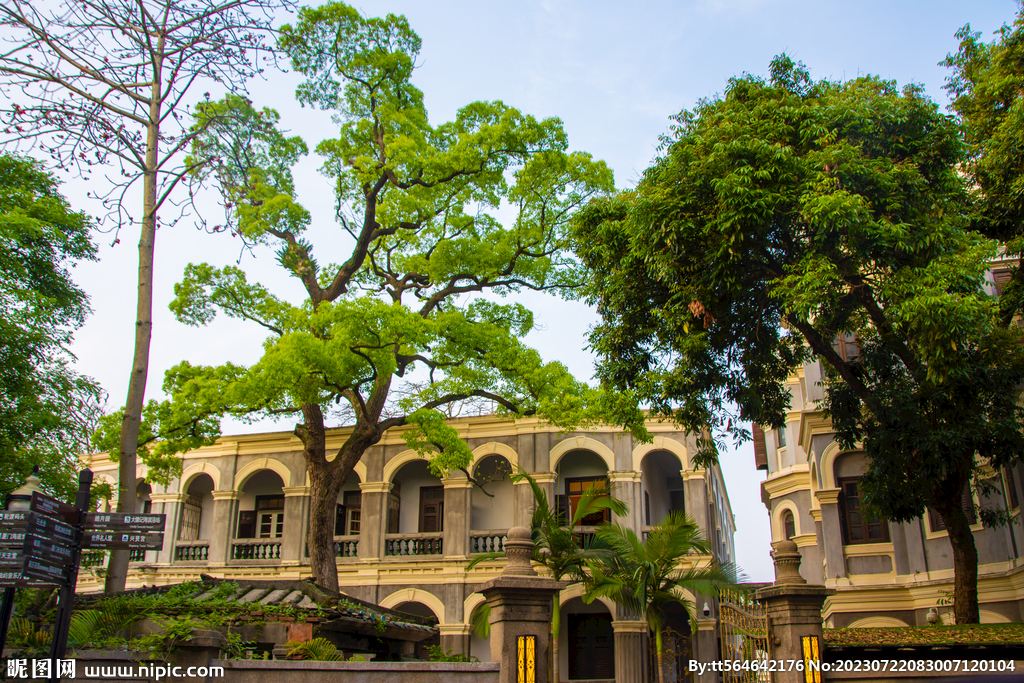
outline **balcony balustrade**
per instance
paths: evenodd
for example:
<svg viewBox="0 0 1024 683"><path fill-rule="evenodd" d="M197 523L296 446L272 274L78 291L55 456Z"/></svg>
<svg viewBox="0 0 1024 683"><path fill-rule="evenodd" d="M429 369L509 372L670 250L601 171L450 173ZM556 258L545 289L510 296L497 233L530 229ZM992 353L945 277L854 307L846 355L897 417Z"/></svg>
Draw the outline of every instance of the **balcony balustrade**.
<svg viewBox="0 0 1024 683"><path fill-rule="evenodd" d="M268 539L234 539L231 545L231 560L280 560L281 550L281 541Z"/></svg>
<svg viewBox="0 0 1024 683"><path fill-rule="evenodd" d="M339 558L353 558L357 557L358 547L358 535L349 535L347 536L334 536L334 543L335 555Z"/></svg>
<svg viewBox="0 0 1024 683"><path fill-rule="evenodd" d="M433 534L387 534L385 538L385 556L408 556L439 555L443 553L442 534L435 533Z"/></svg>
<svg viewBox="0 0 1024 683"><path fill-rule="evenodd" d="M185 541L178 540L176 544L174 557L175 561L185 562L206 561L209 559L209 540Z"/></svg>
<svg viewBox="0 0 1024 683"><path fill-rule="evenodd" d="M507 529L500 530L482 530L470 532L470 553L475 554L495 552L503 552L507 533Z"/></svg>

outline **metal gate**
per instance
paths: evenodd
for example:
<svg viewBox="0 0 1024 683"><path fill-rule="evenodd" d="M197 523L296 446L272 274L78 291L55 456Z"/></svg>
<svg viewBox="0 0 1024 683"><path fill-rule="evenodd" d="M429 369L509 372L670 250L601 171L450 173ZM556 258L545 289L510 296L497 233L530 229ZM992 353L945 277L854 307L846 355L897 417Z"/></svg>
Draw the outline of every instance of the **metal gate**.
<svg viewBox="0 0 1024 683"><path fill-rule="evenodd" d="M693 683L693 674L686 668L691 656L691 637L689 633L684 633L670 627L663 631L663 658L665 665L665 683ZM658 683L656 643L652 633L649 638L649 682Z"/></svg>
<svg viewBox="0 0 1024 683"><path fill-rule="evenodd" d="M764 607L749 594L732 591L721 591L719 608L719 629L721 653L721 659L753 664L766 664L769 657L767 618ZM765 683L770 680L765 667L755 665L723 673L723 683Z"/></svg>

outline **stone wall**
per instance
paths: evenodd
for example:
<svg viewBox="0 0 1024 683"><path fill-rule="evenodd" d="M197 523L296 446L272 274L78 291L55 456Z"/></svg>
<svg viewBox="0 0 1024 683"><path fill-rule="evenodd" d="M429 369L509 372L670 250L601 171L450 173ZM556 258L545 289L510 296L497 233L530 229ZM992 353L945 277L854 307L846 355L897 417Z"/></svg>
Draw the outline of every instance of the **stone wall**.
<svg viewBox="0 0 1024 683"><path fill-rule="evenodd" d="M403 662L323 662L303 661L213 660L211 666L224 666L224 677L210 680L222 683L265 683L269 680L279 683L337 683L339 674L346 683L435 683L440 680L450 683L499 683L499 663Z"/></svg>

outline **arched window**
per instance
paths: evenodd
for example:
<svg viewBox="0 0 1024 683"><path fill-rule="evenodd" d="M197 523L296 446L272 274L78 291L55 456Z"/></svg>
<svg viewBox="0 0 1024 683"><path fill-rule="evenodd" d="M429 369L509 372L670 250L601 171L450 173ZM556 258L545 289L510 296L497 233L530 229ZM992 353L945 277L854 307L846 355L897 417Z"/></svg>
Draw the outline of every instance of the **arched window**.
<svg viewBox="0 0 1024 683"><path fill-rule="evenodd" d="M796 535L794 514L788 510L783 513L782 522L783 520L783 531L785 540L791 540Z"/></svg>

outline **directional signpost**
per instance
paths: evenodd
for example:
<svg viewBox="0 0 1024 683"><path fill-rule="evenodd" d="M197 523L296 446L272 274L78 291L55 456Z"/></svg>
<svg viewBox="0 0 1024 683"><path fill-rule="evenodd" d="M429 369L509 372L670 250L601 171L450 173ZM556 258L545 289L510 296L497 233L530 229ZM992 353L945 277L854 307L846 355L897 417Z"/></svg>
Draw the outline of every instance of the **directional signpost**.
<svg viewBox="0 0 1024 683"><path fill-rule="evenodd" d="M166 515L87 512L93 472L84 469L80 476L76 504L72 506L34 491L26 509L0 511L0 588L5 588L3 608L0 612L0 652L4 647L16 586L59 586L57 613L51 644L50 659L55 660L64 658L82 548L151 550L162 548ZM57 662L53 661L51 681L56 682Z"/></svg>

